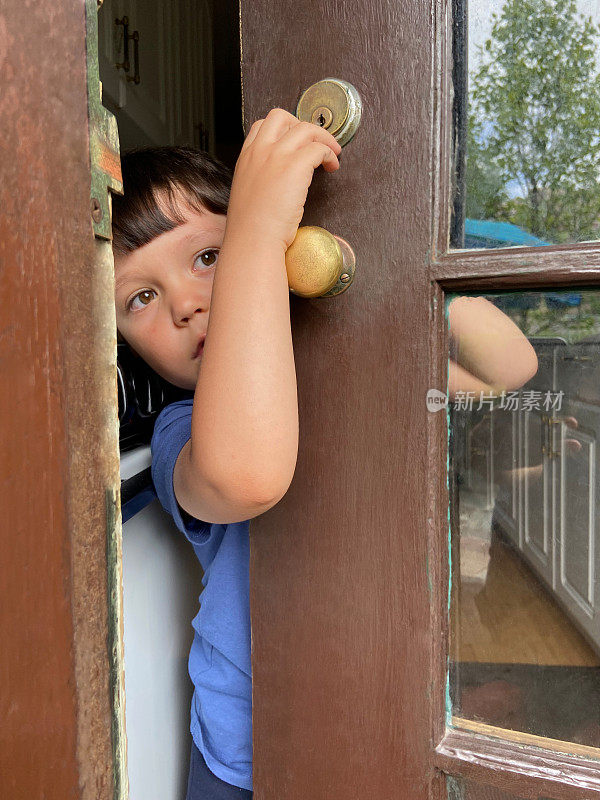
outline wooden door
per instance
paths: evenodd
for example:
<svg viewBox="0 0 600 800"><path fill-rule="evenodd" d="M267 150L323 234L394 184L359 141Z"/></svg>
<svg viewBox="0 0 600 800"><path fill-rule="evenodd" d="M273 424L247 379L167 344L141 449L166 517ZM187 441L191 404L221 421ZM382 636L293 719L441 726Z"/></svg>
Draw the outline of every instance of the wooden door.
<svg viewBox="0 0 600 800"><path fill-rule="evenodd" d="M532 246L503 250L500 233L488 234L487 251L451 249L468 239L460 181L465 165L460 143L466 136L465 63L456 58L457 42L466 16L466 3L376 0L272 3L242 0L241 10L243 98L246 127L276 105L293 111L303 89L331 75L352 82L362 97L365 110L358 135L342 152L341 169L334 175L315 175L303 223L321 225L350 241L357 253L357 273L351 289L335 300L291 300L300 412L300 447L295 479L283 500L251 527L251 584L255 795L258 800L360 798L600 798L600 762L595 747L553 741L551 736L470 718L448 693L449 518L456 556L455 526L460 525L453 474L448 475L448 417L426 411L426 391L447 386L448 343L445 303L451 293L531 292L598 284L600 257L597 243L555 245L510 228ZM506 439L512 477L492 521L496 531L502 510L511 521L513 543L517 536L519 468L535 468L544 508L529 509L535 524L552 521L551 482L542 462L541 438L532 465L520 458L516 414L507 414L510 430L496 431L490 441ZM551 598L552 532L546 529L548 590L528 571L545 602L560 616L562 607ZM455 581L451 604L462 601ZM502 539L495 538L491 548L507 549ZM539 413L526 421L539 424Z"/></svg>
<svg viewBox="0 0 600 800"><path fill-rule="evenodd" d="M365 104L361 128L341 155L341 169L332 177L317 172L302 222L323 226L355 247L358 273L351 288L335 300L291 300L300 415L300 448L295 477L285 499L251 526L251 594L253 657L255 796L260 799L427 798L433 781L433 730L439 731L443 707L442 686L434 676L443 657L441 606L445 568L432 548L441 534L444 449L440 419L428 414L424 400L429 386L443 386L442 348L443 296L439 286L431 283L431 247L436 225L433 211L432 150L439 147L439 119L431 88L440 53L428 2L284 2L277 4L242 1L242 75L246 126L276 105L294 111L300 93L315 81L332 75L355 85Z"/></svg>

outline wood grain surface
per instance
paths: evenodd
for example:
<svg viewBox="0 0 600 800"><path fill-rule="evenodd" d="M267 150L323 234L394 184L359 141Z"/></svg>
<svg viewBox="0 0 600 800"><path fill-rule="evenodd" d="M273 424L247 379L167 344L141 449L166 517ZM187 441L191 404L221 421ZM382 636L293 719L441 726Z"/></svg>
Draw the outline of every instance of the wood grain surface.
<svg viewBox="0 0 600 800"><path fill-rule="evenodd" d="M106 490L118 491L118 436L115 377L116 351L111 263L105 260L107 244L97 256L90 214L90 185L86 82L85 11L84 2L30 3L7 0L0 14L0 112L2 119L2 181L0 185L1 329L0 423L1 427L0 504L2 511L0 546L0 797L12 800L109 800L113 795L109 677L106 548Z"/></svg>
<svg viewBox="0 0 600 800"><path fill-rule="evenodd" d="M242 0L242 64L246 127L276 105L293 112L301 92L315 81L330 76L346 79L357 87L364 104L361 128L342 154L340 171L332 176L316 173L303 224L318 224L345 238L355 249L358 267L353 287L335 300L291 300L300 412L300 449L295 477L286 498L251 525L251 590L253 666L255 798L259 799L424 798L429 795L430 721L430 612L428 588L427 527L428 502L426 392L428 387L430 308L428 273L431 232L431 103L432 37L430 11L421 2L313 2Z"/></svg>

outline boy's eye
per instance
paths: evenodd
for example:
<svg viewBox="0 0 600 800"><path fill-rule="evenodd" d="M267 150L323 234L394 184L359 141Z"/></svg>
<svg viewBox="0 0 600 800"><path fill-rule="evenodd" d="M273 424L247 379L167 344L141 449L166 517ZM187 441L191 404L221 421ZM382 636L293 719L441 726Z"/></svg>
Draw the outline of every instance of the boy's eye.
<svg viewBox="0 0 600 800"><path fill-rule="evenodd" d="M148 305L152 300L155 293L153 290L143 290L137 294L129 301L128 306L128 310L136 310L143 307ZM138 299L141 305L134 305Z"/></svg>
<svg viewBox="0 0 600 800"><path fill-rule="evenodd" d="M197 267L206 269L214 266L217 261L219 251L216 249L208 249L195 256L194 261L194 266Z"/></svg>

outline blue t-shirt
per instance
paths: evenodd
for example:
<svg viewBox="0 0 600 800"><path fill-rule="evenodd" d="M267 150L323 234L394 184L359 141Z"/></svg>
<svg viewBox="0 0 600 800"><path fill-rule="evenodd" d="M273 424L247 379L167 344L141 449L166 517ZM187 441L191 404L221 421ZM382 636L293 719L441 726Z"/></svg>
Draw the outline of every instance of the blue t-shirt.
<svg viewBox="0 0 600 800"><path fill-rule="evenodd" d="M175 497L173 485L173 471L179 453L191 435L192 398L173 403L162 410L156 421L151 444L152 459L151 474L159 501L191 543L204 571L200 611L193 620L194 636L188 664L194 690L191 708L191 735L211 771L223 781L245 789L252 789L252 731L249 585L249 521L229 524L212 524L197 520L182 510Z"/></svg>

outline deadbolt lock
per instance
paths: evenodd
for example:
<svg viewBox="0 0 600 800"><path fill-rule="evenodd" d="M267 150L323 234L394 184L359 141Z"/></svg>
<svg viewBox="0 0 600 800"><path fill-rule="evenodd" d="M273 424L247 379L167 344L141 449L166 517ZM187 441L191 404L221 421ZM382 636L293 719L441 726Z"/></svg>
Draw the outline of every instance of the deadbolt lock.
<svg viewBox="0 0 600 800"><path fill-rule="evenodd" d="M346 145L354 136L360 124L362 105L360 97L354 86L344 80L333 78L327 78L314 84L304 91L297 105L296 115L299 120L319 125L329 131L342 146Z"/></svg>

